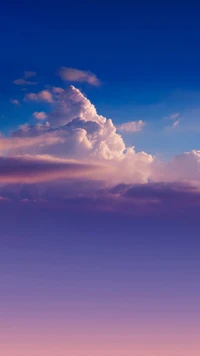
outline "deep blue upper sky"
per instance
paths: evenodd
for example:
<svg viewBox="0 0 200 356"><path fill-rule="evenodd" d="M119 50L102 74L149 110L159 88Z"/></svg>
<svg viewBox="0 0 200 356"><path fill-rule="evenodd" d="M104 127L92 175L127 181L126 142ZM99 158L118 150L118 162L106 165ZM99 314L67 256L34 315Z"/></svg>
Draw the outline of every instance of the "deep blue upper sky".
<svg viewBox="0 0 200 356"><path fill-rule="evenodd" d="M19 96L19 89L12 85L12 80L22 76L24 70L33 70L37 72L40 82L39 90L48 84L61 85L55 73L60 66L72 67L92 71L99 77L104 84L101 88L96 89L88 87L83 88L90 99L96 105L99 112L117 122L142 119L148 122L148 129L139 136L125 138L128 143L135 143L138 149L150 150L154 153L166 152L166 154L197 148L198 138L193 132L197 131L198 113L191 117L187 110L199 109L200 55L200 34L199 7L190 7L175 1L173 5L149 5L144 3L138 6L136 2L128 3L120 1L115 4L111 2L78 1L73 4L62 1L35 1L23 2L9 1L0 5L0 29L1 33L0 42L1 53L0 60L0 73L1 77L0 88L1 110L9 120L2 122L1 129L15 126L21 122L26 122L29 112L17 113L9 105L9 98ZM160 127L162 118L174 112L180 112L182 116L187 117L192 121L193 133L187 133L188 123L185 118L182 124L187 127L181 132L171 133L170 140L167 133L155 136ZM177 149L177 134L179 143L179 149ZM172 148L169 150L169 141Z"/></svg>

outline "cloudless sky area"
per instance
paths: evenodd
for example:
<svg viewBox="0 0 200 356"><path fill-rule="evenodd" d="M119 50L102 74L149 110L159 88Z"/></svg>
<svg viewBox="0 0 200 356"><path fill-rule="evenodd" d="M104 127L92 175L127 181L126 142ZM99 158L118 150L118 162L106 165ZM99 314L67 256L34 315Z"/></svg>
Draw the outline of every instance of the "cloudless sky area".
<svg viewBox="0 0 200 356"><path fill-rule="evenodd" d="M91 210L89 200L85 199L85 204L74 202L70 195L66 208L55 197L50 188L44 197L50 197L48 202L33 197L36 191L33 185L28 193L22 182L5 188L6 199L0 195L0 355L5 356L200 356L200 350L200 254L199 195L194 199L193 190L190 197L184 192L184 200L178 193L173 199L173 192L165 190L161 197L167 206L163 213L149 214L133 213L131 204L125 212L123 202L119 212L109 210L110 205L100 200L100 207L106 206L101 210L95 198ZM135 146L136 151L144 151L166 161L184 152L199 149L200 121L200 5L193 5L189 2L119 1L59 1L46 0L12 1L8 0L0 3L0 134L8 139L22 125L28 122L34 125L33 111L43 111L47 114L52 110L46 102L26 102L23 97L29 92L37 93L52 86L66 88L71 82L63 82L58 74L59 68L63 66L93 72L102 83L98 86L80 82L74 84L95 106L99 114L111 119L116 126L132 121L142 120L145 124L141 131L133 132L124 131L122 135L127 146ZM23 76L25 71L33 71L37 73L33 80L39 83L27 88L12 83ZM145 191L148 201L155 205L160 198L160 189L155 195ZM19 105L12 104L10 100L19 100ZM0 191L4 184L0 175ZM176 205L182 213L176 215ZM3 162L0 156L0 174ZM139 211L145 202L141 199Z"/></svg>

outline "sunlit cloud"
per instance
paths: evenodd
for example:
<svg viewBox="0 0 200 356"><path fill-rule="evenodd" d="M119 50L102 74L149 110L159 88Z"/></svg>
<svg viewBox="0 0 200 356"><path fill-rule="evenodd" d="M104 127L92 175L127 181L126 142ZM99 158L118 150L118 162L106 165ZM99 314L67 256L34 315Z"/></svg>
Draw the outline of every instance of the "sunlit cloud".
<svg viewBox="0 0 200 356"><path fill-rule="evenodd" d="M138 121L133 121L122 123L122 124L117 126L117 128L119 131L130 132L130 133L141 131L143 129L145 125L144 121L140 120Z"/></svg>
<svg viewBox="0 0 200 356"><path fill-rule="evenodd" d="M35 93L30 93L26 94L24 100L27 101L39 101L44 102L53 103L54 101L51 91L47 90L42 90L41 92Z"/></svg>
<svg viewBox="0 0 200 356"><path fill-rule="evenodd" d="M34 112L33 115L37 120L45 120L47 118L47 114L45 112L41 111L42 112Z"/></svg>

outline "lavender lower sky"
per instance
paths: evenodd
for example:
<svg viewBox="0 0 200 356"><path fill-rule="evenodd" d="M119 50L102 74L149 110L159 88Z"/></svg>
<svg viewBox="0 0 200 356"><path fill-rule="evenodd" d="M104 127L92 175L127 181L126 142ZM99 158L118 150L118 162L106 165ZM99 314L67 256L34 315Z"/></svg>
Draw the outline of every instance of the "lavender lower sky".
<svg viewBox="0 0 200 356"><path fill-rule="evenodd" d="M0 2L0 231L0 356L200 356L200 149L199 145L200 129L200 36L199 5L181 2L117 1L8 0Z"/></svg>
<svg viewBox="0 0 200 356"><path fill-rule="evenodd" d="M200 260L199 224L195 218L141 218L114 213L92 212L73 212L60 208L45 207L38 203L17 203L17 205L1 204L0 297L0 340L2 356L51 356L55 355L94 356L133 356L167 356L186 355L195 356L199 354L200 311L199 302L200 295L199 276Z"/></svg>

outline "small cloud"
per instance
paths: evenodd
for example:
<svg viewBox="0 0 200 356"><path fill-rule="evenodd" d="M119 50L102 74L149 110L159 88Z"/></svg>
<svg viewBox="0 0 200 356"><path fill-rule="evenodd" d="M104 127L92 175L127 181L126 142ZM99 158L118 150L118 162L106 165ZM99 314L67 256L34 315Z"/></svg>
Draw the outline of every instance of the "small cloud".
<svg viewBox="0 0 200 356"><path fill-rule="evenodd" d="M180 121L181 120L177 120L173 123L173 127L175 127L179 125Z"/></svg>
<svg viewBox="0 0 200 356"><path fill-rule="evenodd" d="M170 119L175 120L180 116L180 113L174 113L173 115L172 113L169 117Z"/></svg>
<svg viewBox="0 0 200 356"><path fill-rule="evenodd" d="M145 124L142 120L138 120L140 121L136 121L128 122L124 123L118 126L118 130L120 131L129 132L136 132L140 131L144 128Z"/></svg>
<svg viewBox="0 0 200 356"><path fill-rule="evenodd" d="M48 90L44 90L38 93L30 93L26 94L25 98L23 99L26 101L41 101L51 103L55 102L54 101L54 100L50 91Z"/></svg>
<svg viewBox="0 0 200 356"><path fill-rule="evenodd" d="M83 82L88 83L91 85L98 86L100 85L100 81L97 77L96 75L91 72L82 70L74 69L76 68L61 67L58 73L62 80L66 81L79 82Z"/></svg>
<svg viewBox="0 0 200 356"><path fill-rule="evenodd" d="M19 105L19 103L20 105L19 100L15 99L11 99L10 102L14 105Z"/></svg>
<svg viewBox="0 0 200 356"><path fill-rule="evenodd" d="M64 89L59 87L53 87L52 90L52 92L56 94L60 94L64 93Z"/></svg>
<svg viewBox="0 0 200 356"><path fill-rule="evenodd" d="M14 79L13 84L18 85L23 85L21 86L26 85L37 85L38 83L39 82L34 82L28 81L22 78L16 80L15 81Z"/></svg>
<svg viewBox="0 0 200 356"><path fill-rule="evenodd" d="M36 119L41 120L45 120L47 117L46 113L42 111L40 112L34 112L33 115Z"/></svg>
<svg viewBox="0 0 200 356"><path fill-rule="evenodd" d="M27 85L37 85L38 83L39 82L30 81L26 79L33 77L34 76L36 76L36 72L30 71L25 71L24 74L25 75L21 78L17 79L13 81L13 84L18 85L22 85L20 86Z"/></svg>

